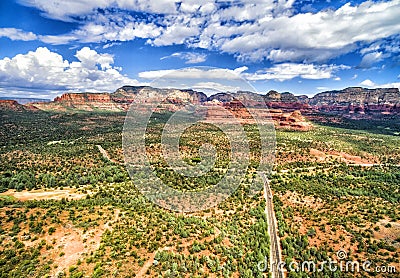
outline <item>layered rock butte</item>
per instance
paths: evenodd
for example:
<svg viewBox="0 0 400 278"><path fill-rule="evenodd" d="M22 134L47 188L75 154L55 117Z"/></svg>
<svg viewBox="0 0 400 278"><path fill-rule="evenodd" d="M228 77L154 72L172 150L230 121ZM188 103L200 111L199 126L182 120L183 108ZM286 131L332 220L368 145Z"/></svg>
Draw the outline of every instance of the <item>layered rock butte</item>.
<svg viewBox="0 0 400 278"><path fill-rule="evenodd" d="M249 118L245 107L238 107L235 97L236 93L229 94L223 93L218 94L208 97L204 93L195 91L190 89L185 90L179 89L162 89L145 86L124 86L111 93L66 93L59 97L56 97L53 102L43 103L35 103L34 106L40 110L51 111L72 111L76 110L87 111L97 111L101 110L114 111L127 111L130 105L134 101L137 103L150 103L159 102L161 98L161 93L168 95L166 102L170 104L169 108L173 110L178 106L186 103L199 104L203 104L209 106L221 106L232 111L234 115L242 119ZM312 124L305 119L299 111L284 111L280 109L271 109L267 118L274 120L277 128L282 128L298 130L311 130ZM250 105L258 105L258 107L266 111L267 106L265 102L260 103L254 102ZM254 93L248 92L241 92L242 95L254 95ZM217 113L216 110L210 109L210 113ZM220 115L213 114L214 119ZM246 99L247 104L252 100ZM245 119L244 122L250 122Z"/></svg>
<svg viewBox="0 0 400 278"><path fill-rule="evenodd" d="M269 108L270 117L275 121L275 125L279 128L286 128L298 130L311 130L312 125L303 115L307 117L316 113L336 115L351 118L379 118L387 116L400 116L400 93L398 88L387 88L369 89L358 87L352 87L340 90L322 92L310 98L306 96L296 96L288 92L282 93L272 91L260 96L264 99L264 103L254 103L251 96L256 94L249 92L227 93L219 93L208 97L203 93L192 90L170 89L160 89L147 86L124 86L111 93L67 93L55 98L53 102L31 104L32 108L49 111L69 111L75 110L94 111L98 110L117 111L126 111L133 101L143 103L159 102L161 93L168 94L167 102L173 105L178 105L187 103L223 106L233 111L238 115L246 115L245 108L237 105L236 95L246 95L246 102L256 106L262 109ZM14 102L11 106L17 106Z"/></svg>
<svg viewBox="0 0 400 278"><path fill-rule="evenodd" d="M31 105L23 105L14 100L0 100L0 111L17 111L19 112L31 110L37 110L37 108Z"/></svg>

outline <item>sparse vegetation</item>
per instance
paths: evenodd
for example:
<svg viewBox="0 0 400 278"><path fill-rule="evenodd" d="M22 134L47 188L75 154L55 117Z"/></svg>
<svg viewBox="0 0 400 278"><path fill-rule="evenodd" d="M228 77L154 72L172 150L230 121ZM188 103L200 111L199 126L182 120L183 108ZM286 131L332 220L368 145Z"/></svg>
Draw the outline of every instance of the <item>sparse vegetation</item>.
<svg viewBox="0 0 400 278"><path fill-rule="evenodd" d="M199 213L183 214L169 212L154 205L137 192L123 165L121 134L124 117L123 113L63 113L31 112L9 113L0 114L0 160L2 166L0 170L0 219L0 277L44 277L51 274L60 277L127 277L136 273L153 277L263 277L256 264L269 254L269 243L262 194L250 198L247 194L255 176L250 170L236 193L217 207ZM285 262L334 258L340 248L346 250L351 258L368 259L375 265L388 264L399 266L399 204L400 156L400 144L398 136L376 132L318 125L314 130L307 132L277 131L277 162L271 177L271 185L275 193L274 201ZM66 195L62 198L18 201L9 191L51 192L57 188L81 194L83 198L72 199ZM182 137L182 144L187 147L187 161L193 164L200 163L194 137ZM341 277L347 275L337 272L307 273L310 277ZM218 165L221 169L227 165L226 151L222 143ZM159 176L168 179L179 179L168 174L167 169L159 167ZM96 145L101 145L114 161L109 161L102 156ZM306 273L291 273L288 277L305 277ZM180 183L192 189L197 182ZM356 166L367 161L376 166ZM197 135L206 140L203 133L208 127L204 125L204 130ZM221 172L216 171L213 178L217 181ZM258 163L255 154L251 163ZM257 142L253 142L252 149L257 148Z"/></svg>

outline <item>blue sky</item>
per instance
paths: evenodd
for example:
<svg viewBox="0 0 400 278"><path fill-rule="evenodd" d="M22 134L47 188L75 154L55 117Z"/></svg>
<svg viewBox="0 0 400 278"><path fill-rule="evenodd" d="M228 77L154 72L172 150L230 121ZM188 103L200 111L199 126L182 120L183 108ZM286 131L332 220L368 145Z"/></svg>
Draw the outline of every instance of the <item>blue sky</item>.
<svg viewBox="0 0 400 278"><path fill-rule="evenodd" d="M386 1L248 0L223 1L219 0L51 0L9 0L0 2L0 96L52 97L68 91L113 91L123 85L146 85L164 74L171 74L174 70L190 67L218 67L220 72L206 68L194 70L179 70L173 77L184 80L195 73L199 83L225 90L238 88L234 76L238 75L247 80L256 91L264 93L272 89L310 95L330 89L341 89L349 86L378 87L400 87L400 0ZM210 82L210 76L220 76L217 81ZM193 86L182 81L181 85Z"/></svg>

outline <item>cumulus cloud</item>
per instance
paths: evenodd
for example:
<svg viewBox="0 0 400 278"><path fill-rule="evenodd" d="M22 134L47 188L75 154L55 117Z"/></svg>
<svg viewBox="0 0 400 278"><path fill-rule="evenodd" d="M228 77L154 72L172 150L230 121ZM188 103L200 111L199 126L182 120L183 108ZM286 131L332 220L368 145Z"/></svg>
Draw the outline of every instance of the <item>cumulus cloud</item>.
<svg viewBox="0 0 400 278"><path fill-rule="evenodd" d="M303 60L316 61L325 60L347 52L356 48L358 42L369 42L396 34L400 31L400 22L396 19L400 11L400 4L397 0L390 2L365 2L356 7L347 4L336 10L325 10L314 14L310 13L298 14L289 17L283 16L270 18L258 23L256 28L253 23L246 31L234 38L223 38L219 48L229 53L237 53L240 58L259 59L266 57L274 61L295 60L299 61ZM254 51L258 51L258 55L254 56Z"/></svg>
<svg viewBox="0 0 400 278"><path fill-rule="evenodd" d="M367 1L354 5L347 3L337 9L326 9L316 12L306 12L296 11L293 5L295 0L264 1L256 0L244 0L232 1L228 7L224 1L210 0L195 1L191 0L176 1L164 0L102 0L98 1L84 0L65 1L61 0L21 0L23 4L35 7L42 11L46 16L67 21L77 20L81 24L78 30L56 36L38 36L42 41L55 44L61 44L73 41L90 42L102 42L127 41L139 38L147 39L147 43L156 46L183 44L189 47L198 47L233 54L240 60L260 61L266 59L276 63L289 62L321 62L358 49L365 58L365 63L370 62L371 52L380 53L378 47L372 43L400 33L400 22L397 17L400 13L400 4L399 0L387 1ZM387 51L398 49L399 38L397 38L391 47L386 47ZM149 13L144 17L133 17L131 11ZM103 10L100 14L97 9ZM34 39L33 33L30 39Z"/></svg>
<svg viewBox="0 0 400 278"><path fill-rule="evenodd" d="M53 95L65 90L76 91L90 90L91 91L113 91L118 87L123 85L130 84L135 85L140 83L136 80L133 80L121 74L121 69L117 67L113 66L114 60L110 54L101 54L87 47L78 50L75 55L78 61L67 61L59 54L51 51L45 47L39 47L35 51L31 51L25 54L19 54L12 58L5 58L0 61L0 87L26 91L37 90L45 91L49 95Z"/></svg>
<svg viewBox="0 0 400 278"><path fill-rule="evenodd" d="M368 87L375 87L376 85L374 82L369 79L367 79L363 81L360 83L360 85Z"/></svg>
<svg viewBox="0 0 400 278"><path fill-rule="evenodd" d="M392 83L388 83L380 85L379 86L379 87L384 88L396 88L400 89L400 82L394 82Z"/></svg>
<svg viewBox="0 0 400 278"><path fill-rule="evenodd" d="M333 73L339 70L349 69L350 67L343 65L323 65L305 64L285 63L275 65L270 68L258 71L254 73L246 73L242 75L246 78L251 81L268 80L274 80L283 81L292 79L298 77L305 79L328 79L334 77Z"/></svg>
<svg viewBox="0 0 400 278"><path fill-rule="evenodd" d="M194 64L201 63L206 61L207 55L202 53L184 52L177 52L167 56L163 57L159 60L162 60L170 58L178 58L184 60L186 64Z"/></svg>
<svg viewBox="0 0 400 278"><path fill-rule="evenodd" d="M377 84L371 80L370 79L366 79L359 84L362 86L364 86L370 88L396 88L400 89L400 82L387 83L383 84Z"/></svg>

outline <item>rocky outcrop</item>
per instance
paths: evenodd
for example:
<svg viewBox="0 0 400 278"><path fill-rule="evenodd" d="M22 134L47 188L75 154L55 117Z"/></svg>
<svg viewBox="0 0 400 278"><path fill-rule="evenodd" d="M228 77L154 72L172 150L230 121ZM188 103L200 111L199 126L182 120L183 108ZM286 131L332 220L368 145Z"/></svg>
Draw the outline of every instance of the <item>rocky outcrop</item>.
<svg viewBox="0 0 400 278"><path fill-rule="evenodd" d="M81 104L86 103L87 103L110 102L111 100L110 94L106 93L66 93L61 96L54 99L54 102L61 102Z"/></svg>
<svg viewBox="0 0 400 278"><path fill-rule="evenodd" d="M273 90L270 90L265 96L264 94L264 99L268 107L274 109L283 109L289 111L299 110L306 111L311 109L308 103L308 97L306 96L301 96L297 97L290 93L289 92L279 93Z"/></svg>
<svg viewBox="0 0 400 278"><path fill-rule="evenodd" d="M400 93L397 88L385 89L368 89L357 87L347 88L343 90L329 91L318 94L311 98L304 95L296 96L288 92L280 93L276 91L270 91L264 95L257 94L250 92L220 93L207 97L204 93L191 90L154 88L147 86L124 86L111 93L66 93L48 103L35 103L34 106L43 110L54 110L65 111L78 109L88 111L98 110L121 111L126 111L132 102L145 103L163 102L169 105L167 109L175 110L180 106L189 103L222 106L232 111L236 114L249 118L240 102L244 103L246 107L252 107L256 109L270 108L271 115L278 128L288 128L302 130L307 130L311 128L311 124L304 119L303 115L309 118L323 115L327 113L338 117L365 118L376 118L388 115L395 115L400 116ZM213 113L219 113L217 108ZM167 95L166 99L161 99Z"/></svg>
<svg viewBox="0 0 400 278"><path fill-rule="evenodd" d="M358 87L351 87L341 90L327 91L318 94L311 98L304 95L300 96L295 96L290 93L279 93L275 91L271 91L266 94L264 98L268 107L274 109L281 109L286 112L290 112L298 110L307 115L320 112L334 114L341 116L353 118L372 118L384 115L400 115L400 93L398 88L387 88L369 89Z"/></svg>
<svg viewBox="0 0 400 278"><path fill-rule="evenodd" d="M17 101L13 100L0 100L0 111L16 111L20 112L28 110L32 110L27 106L25 106L18 103Z"/></svg>
<svg viewBox="0 0 400 278"><path fill-rule="evenodd" d="M274 120L276 128L295 130L302 131L308 131L312 129L313 127L312 123L306 120L299 110L296 110L292 112L283 112L282 110L278 109L270 109L269 111L272 119Z"/></svg>
<svg viewBox="0 0 400 278"><path fill-rule="evenodd" d="M385 88L369 89L358 87L352 87L341 90L328 91L317 94L312 98L311 98L309 103L315 106L327 104L330 105L341 103L368 104L366 103L375 104L395 104L400 102L400 93L398 88Z"/></svg>
<svg viewBox="0 0 400 278"><path fill-rule="evenodd" d="M285 112L281 109L267 109L266 104L261 97L261 103L259 95L255 98L253 93L242 92L237 94L229 94L219 93L208 98L208 104L213 105L218 105L222 106L226 109L230 110L237 120L238 118L241 123L251 124L256 122L253 117L254 114L258 120L265 121L273 121L276 128L281 129L286 129L302 131L307 131L313 128L313 124L305 119L299 110L297 110L290 112ZM224 113L222 113L216 109L210 109L208 116L217 119L228 120L224 118ZM284 96L285 98L289 96Z"/></svg>
<svg viewBox="0 0 400 278"><path fill-rule="evenodd" d="M400 115L400 93L398 88L385 88L369 89L358 87L351 87L343 90L329 91L317 94L308 101L315 111L345 114L354 117L364 117L380 115Z"/></svg>
<svg viewBox="0 0 400 278"><path fill-rule="evenodd" d="M120 102L132 102L137 96L140 92L140 95L146 97L142 99L143 102L146 98L147 101L160 101L160 95L163 94L169 95L168 99L178 99L182 101L189 101L193 103L201 103L207 101L207 96L203 93L188 89L187 90L175 89L163 89L155 88L148 86L123 86L110 95L113 101Z"/></svg>
<svg viewBox="0 0 400 278"><path fill-rule="evenodd" d="M188 103L196 104L205 102L207 100L207 96L203 93L190 90L166 89L153 88L148 86L124 86L111 93L67 93L55 98L53 102L47 103L34 103L35 107L44 110L50 110L67 111L71 109L89 111L99 110L118 111L126 111L132 102L144 103L161 102L163 95L168 95L164 102L176 105L180 105Z"/></svg>
<svg viewBox="0 0 400 278"><path fill-rule="evenodd" d="M72 109L74 110L93 111L98 110L121 111L122 109L111 99L111 95L108 93L66 93L58 97L56 97L53 102L45 103L34 103L33 105L38 108L44 110L50 110L67 111Z"/></svg>

